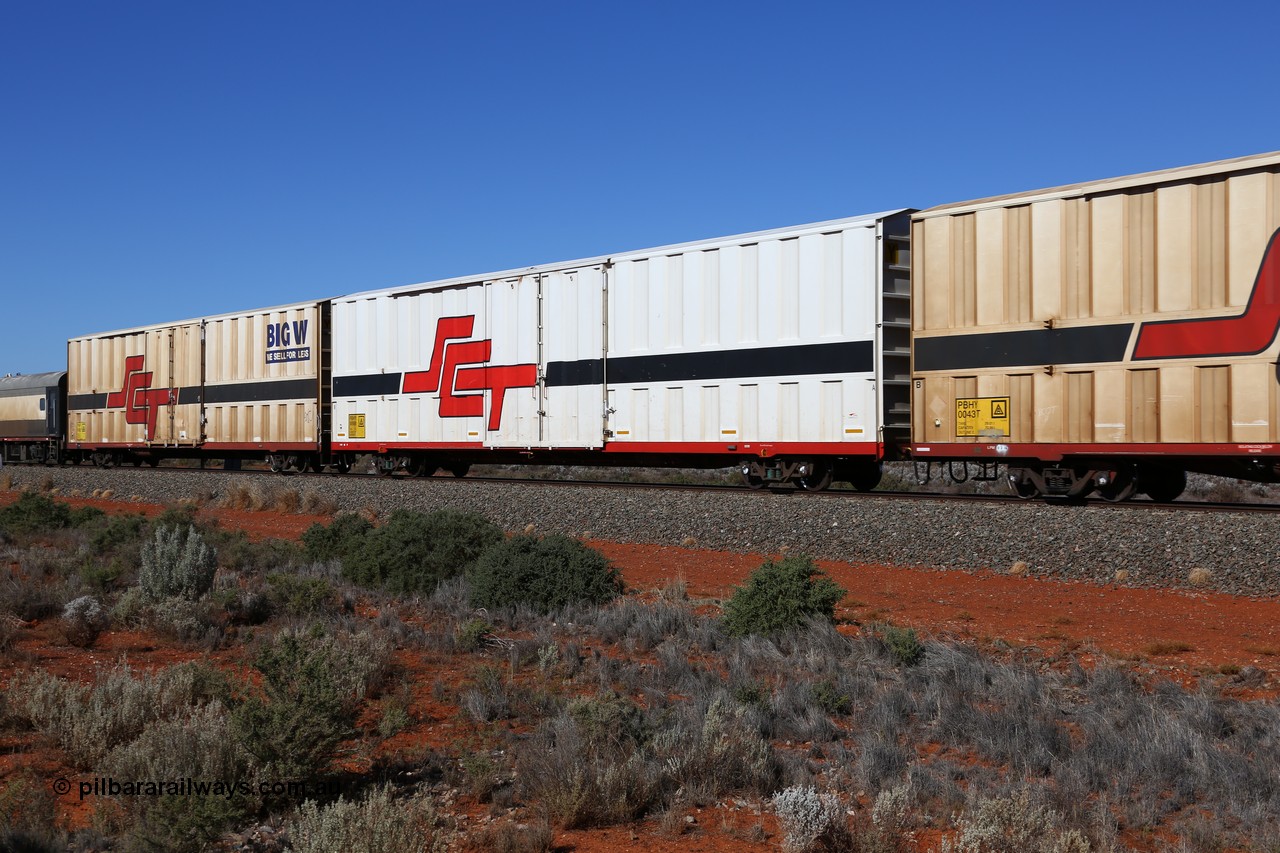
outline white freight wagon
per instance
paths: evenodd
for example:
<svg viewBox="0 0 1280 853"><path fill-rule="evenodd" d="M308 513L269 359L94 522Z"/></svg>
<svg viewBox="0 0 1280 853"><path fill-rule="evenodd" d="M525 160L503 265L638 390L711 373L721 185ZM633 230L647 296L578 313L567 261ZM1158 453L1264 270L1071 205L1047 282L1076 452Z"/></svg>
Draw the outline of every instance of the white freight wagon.
<svg viewBox="0 0 1280 853"><path fill-rule="evenodd" d="M460 475L475 461L575 462L581 464L703 466L739 465L751 485L794 480L809 488L823 488L834 476L868 488L878 479L879 461L908 438L909 210L893 212L346 296L333 300L333 453L375 453L383 470L428 474L443 466Z"/></svg>

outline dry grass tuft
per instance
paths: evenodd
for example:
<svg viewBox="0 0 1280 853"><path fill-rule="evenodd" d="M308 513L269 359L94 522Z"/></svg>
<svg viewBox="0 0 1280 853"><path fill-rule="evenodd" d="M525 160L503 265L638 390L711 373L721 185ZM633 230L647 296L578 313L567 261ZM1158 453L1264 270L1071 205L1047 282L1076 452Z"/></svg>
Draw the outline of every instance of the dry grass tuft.
<svg viewBox="0 0 1280 853"><path fill-rule="evenodd" d="M524 535L533 535L536 530L536 525L533 523L528 523L523 530Z"/></svg>
<svg viewBox="0 0 1280 853"><path fill-rule="evenodd" d="M1191 568L1188 574L1187 580L1190 585L1197 587L1202 587L1207 585L1213 581L1213 575L1211 571L1202 567Z"/></svg>
<svg viewBox="0 0 1280 853"><path fill-rule="evenodd" d="M277 490L272 497L271 504L275 511L285 514L297 514L302 504L301 494L296 488Z"/></svg>
<svg viewBox="0 0 1280 853"><path fill-rule="evenodd" d="M1130 577L1130 572L1126 569L1121 569L1116 571L1114 577L1115 583L1124 583L1128 581Z"/></svg>
<svg viewBox="0 0 1280 853"><path fill-rule="evenodd" d="M337 501L332 498L313 491L308 490L302 494L302 502L301 511L306 514L313 515L336 515L340 508Z"/></svg>
<svg viewBox="0 0 1280 853"><path fill-rule="evenodd" d="M13 487L13 478L11 474L7 473L0 477L0 488L6 491L10 491Z"/></svg>
<svg viewBox="0 0 1280 853"><path fill-rule="evenodd" d="M100 488L95 488L91 493L91 497L96 499L102 497L103 490Z"/></svg>
<svg viewBox="0 0 1280 853"><path fill-rule="evenodd" d="M1010 576L1021 577L1027 575L1029 571L1028 565L1023 561L1019 560L1014 562L1007 572Z"/></svg>
<svg viewBox="0 0 1280 853"><path fill-rule="evenodd" d="M698 546L698 540L692 536L684 536L680 543L682 547L691 548Z"/></svg>
<svg viewBox="0 0 1280 853"><path fill-rule="evenodd" d="M54 490L55 486L54 478L50 475L45 475L41 480L39 486L40 491L48 493Z"/></svg>
<svg viewBox="0 0 1280 853"><path fill-rule="evenodd" d="M107 488L102 490L101 494L101 498L105 500L110 499L115 496L115 491L109 488Z"/></svg>

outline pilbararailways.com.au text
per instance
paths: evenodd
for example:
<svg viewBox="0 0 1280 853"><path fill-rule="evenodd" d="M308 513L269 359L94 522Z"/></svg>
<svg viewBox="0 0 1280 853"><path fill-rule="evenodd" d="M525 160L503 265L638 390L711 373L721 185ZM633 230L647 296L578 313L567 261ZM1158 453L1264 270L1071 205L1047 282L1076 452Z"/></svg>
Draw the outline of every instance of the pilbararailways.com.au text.
<svg viewBox="0 0 1280 853"><path fill-rule="evenodd" d="M173 796L196 797L221 797L229 800L235 797L265 796L298 798L302 799L333 796L348 793L340 781L332 780L249 781L245 780L208 780L189 777L173 780L147 780L131 779L122 781L109 777L97 777L75 783L80 801L90 797L158 797ZM53 789L59 795L69 794L73 786L67 779L54 780Z"/></svg>

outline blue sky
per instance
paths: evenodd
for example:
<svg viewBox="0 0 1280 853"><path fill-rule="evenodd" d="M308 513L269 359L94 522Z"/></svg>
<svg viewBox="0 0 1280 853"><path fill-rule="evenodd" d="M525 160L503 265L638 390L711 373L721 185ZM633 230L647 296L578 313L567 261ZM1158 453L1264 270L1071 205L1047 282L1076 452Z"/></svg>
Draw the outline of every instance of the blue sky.
<svg viewBox="0 0 1280 853"><path fill-rule="evenodd" d="M1036 3L486 2L27 2L0 4L0 311L0 373L63 369L69 336L896 208L918 207L1280 149L1280 115L1273 92L1280 70L1276 4Z"/></svg>

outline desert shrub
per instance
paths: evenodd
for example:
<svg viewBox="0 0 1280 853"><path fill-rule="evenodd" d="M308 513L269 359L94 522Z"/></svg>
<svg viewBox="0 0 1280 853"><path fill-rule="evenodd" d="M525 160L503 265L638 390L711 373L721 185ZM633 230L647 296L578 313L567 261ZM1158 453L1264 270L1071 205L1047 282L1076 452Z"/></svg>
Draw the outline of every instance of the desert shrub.
<svg viewBox="0 0 1280 853"><path fill-rule="evenodd" d="M227 828L246 818L257 806L253 788L249 783L250 758L231 733L228 716L221 702L213 701L197 708L190 715L161 720L149 725L137 738L110 751L96 771L112 779L143 780L188 780L196 790L188 795L123 797L120 801L130 821L130 847L154 850L193 851L207 849Z"/></svg>
<svg viewBox="0 0 1280 853"><path fill-rule="evenodd" d="M145 517L139 514L126 513L109 515L93 521L90 527L90 543L94 551L100 554L140 545L146 523Z"/></svg>
<svg viewBox="0 0 1280 853"><path fill-rule="evenodd" d="M545 807L550 818L566 828L606 825L632 820L681 798L697 802L711 802L733 791L762 796L773 791L780 772L769 744L750 726L742 712L717 699L702 714L687 706L682 713L664 715L659 725L623 697L606 697L576 701L542 724L518 755L517 776L526 793Z"/></svg>
<svg viewBox="0 0 1280 853"><path fill-rule="evenodd" d="M316 777L328 767L335 746L350 732L359 702L384 680L390 659L390 645L370 634L334 636L318 624L306 631L283 630L259 648L253 666L261 675L261 694L250 695L232 713L234 732L255 759L257 766L276 779L304 779Z"/></svg>
<svg viewBox="0 0 1280 853"><path fill-rule="evenodd" d="M276 538L269 538L254 542L242 531L216 531L205 537L217 552L219 565L233 571L269 572L296 565L301 560L301 549L294 543Z"/></svg>
<svg viewBox="0 0 1280 853"><path fill-rule="evenodd" d="M848 826L844 807L834 795L818 793L813 787L789 787L773 796L774 809L784 833L784 849L801 853L822 850L843 850L851 848L852 838Z"/></svg>
<svg viewBox="0 0 1280 853"><path fill-rule="evenodd" d="M12 535L30 534L66 528L72 526L72 517L70 507L45 495L34 492L22 492L17 501L0 509L0 528Z"/></svg>
<svg viewBox="0 0 1280 853"><path fill-rule="evenodd" d="M99 592L105 592L115 588L125 576L128 570L125 563L118 557L108 560L96 554L86 557L79 567L78 574L82 582L88 587Z"/></svg>
<svg viewBox="0 0 1280 853"><path fill-rule="evenodd" d="M181 664L136 677L126 663L109 670L99 670L93 684L88 686L61 679L40 670L15 676L10 686L11 712L56 741L66 752L72 764L81 769L94 768L110 750L136 739L153 722L183 713L198 704L217 698L225 684L205 666L198 664Z"/></svg>
<svg viewBox="0 0 1280 853"><path fill-rule="evenodd" d="M267 590L266 595L274 609L298 617L312 616L334 608L336 597L336 592L331 582L325 577L304 576L286 573L272 573L267 576L266 581Z"/></svg>
<svg viewBox="0 0 1280 853"><path fill-rule="evenodd" d="M888 652L895 662L903 666L914 666L922 660L925 654L925 647L920 641L914 629L902 629L890 625L885 627L881 633L881 637Z"/></svg>
<svg viewBox="0 0 1280 853"><path fill-rule="evenodd" d="M952 839L943 839L942 853L1088 853L1092 846L1078 830L1063 828L1061 817L1049 808L1032 803L1029 791L1025 789L1014 795L982 799L958 821L958 834Z"/></svg>
<svg viewBox="0 0 1280 853"><path fill-rule="evenodd" d="M61 629L68 642L75 646L85 648L93 645L97 638L110 624L110 617L99 601L91 596L82 596L67 603L63 609L61 620Z"/></svg>
<svg viewBox="0 0 1280 853"><path fill-rule="evenodd" d="M167 598L179 597L194 601L211 589L217 568L217 553L208 547L203 536L192 524L186 528L162 526L156 528L153 539L144 545L141 552L140 586L150 601L160 601Z"/></svg>
<svg viewBox="0 0 1280 853"><path fill-rule="evenodd" d="M336 560L340 561L359 550L373 526L364 516L354 513L343 513L336 516L330 525L312 524L301 536L305 556L310 562L325 563Z"/></svg>
<svg viewBox="0 0 1280 853"><path fill-rule="evenodd" d="M487 640L493 636L493 625L483 618L472 618L460 625L454 633L455 646L458 651L471 652L478 650Z"/></svg>
<svg viewBox="0 0 1280 853"><path fill-rule="evenodd" d="M67 849L66 842L56 825L56 801L47 779L38 778L29 768L8 779L0 789L0 851L54 851Z"/></svg>
<svg viewBox="0 0 1280 853"><path fill-rule="evenodd" d="M192 502L180 502L175 504L168 505L160 514L151 519L151 525L153 530L166 527L173 527L186 528L192 526L200 527L197 520L198 507Z"/></svg>
<svg viewBox="0 0 1280 853"><path fill-rule="evenodd" d="M419 792L400 799L394 798L389 787L383 786L372 791L362 801L339 800L323 808L310 799L299 809L298 817L288 825L289 848L297 853L331 853L338 850L348 853L442 853L447 849L452 834L442 824L441 818L428 793Z"/></svg>
<svg viewBox="0 0 1280 853"><path fill-rule="evenodd" d="M523 604L545 613L553 611L571 603L601 604L613 599L624 590L620 574L602 554L567 536L551 535L540 539L530 535L517 535L498 543L484 552L466 574L471 589L473 602L478 606L493 608L512 608Z"/></svg>
<svg viewBox="0 0 1280 853"><path fill-rule="evenodd" d="M452 510L442 510L427 514L398 509L390 515L386 522L368 533L359 548L342 559L343 576L360 585L383 588L395 594L432 593L441 581L462 574L486 549L503 540L502 530L481 516Z"/></svg>
<svg viewBox="0 0 1280 853"><path fill-rule="evenodd" d="M216 603L208 600L194 601L179 597L170 597L148 605L143 616L143 623L153 630L182 644L216 648L221 642L223 635L223 619L219 613Z"/></svg>
<svg viewBox="0 0 1280 853"><path fill-rule="evenodd" d="M734 636L758 635L767 636L802 627L813 618L833 619L835 605L847 592L818 569L811 559L804 557L787 557L778 561L768 561L752 573L745 586L737 587L724 608L724 623L726 632Z"/></svg>

